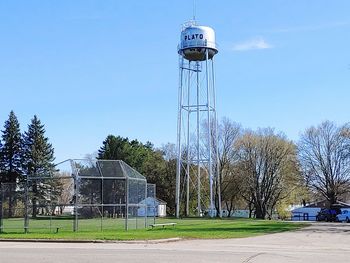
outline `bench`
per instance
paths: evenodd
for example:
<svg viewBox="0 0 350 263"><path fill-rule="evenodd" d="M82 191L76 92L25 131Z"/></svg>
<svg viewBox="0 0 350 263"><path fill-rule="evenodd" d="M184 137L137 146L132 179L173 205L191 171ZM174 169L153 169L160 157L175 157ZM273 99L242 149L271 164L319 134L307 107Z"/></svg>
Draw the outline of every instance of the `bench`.
<svg viewBox="0 0 350 263"><path fill-rule="evenodd" d="M155 227L159 227L162 226L164 229L166 225L167 226L171 226L176 227L174 226L178 223L164 223L162 224L151 224L149 225L153 228L152 229Z"/></svg>

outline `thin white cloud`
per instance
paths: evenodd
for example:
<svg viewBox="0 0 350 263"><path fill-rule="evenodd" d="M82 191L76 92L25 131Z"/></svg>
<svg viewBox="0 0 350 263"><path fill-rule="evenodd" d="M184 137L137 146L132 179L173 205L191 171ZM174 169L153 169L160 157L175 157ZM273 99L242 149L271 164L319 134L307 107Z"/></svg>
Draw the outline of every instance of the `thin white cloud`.
<svg viewBox="0 0 350 263"><path fill-rule="evenodd" d="M237 43L233 45L233 50L236 51L246 51L251 50L268 49L273 48L273 46L266 41L266 40L261 37L257 37L243 42Z"/></svg>

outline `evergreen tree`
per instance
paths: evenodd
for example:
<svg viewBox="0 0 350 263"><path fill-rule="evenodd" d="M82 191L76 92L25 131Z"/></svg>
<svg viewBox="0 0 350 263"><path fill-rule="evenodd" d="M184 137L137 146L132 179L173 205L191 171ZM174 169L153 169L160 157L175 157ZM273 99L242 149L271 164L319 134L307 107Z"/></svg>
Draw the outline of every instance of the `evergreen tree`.
<svg viewBox="0 0 350 263"><path fill-rule="evenodd" d="M12 217L14 213L14 209L16 196L16 186L17 180L21 174L21 162L20 158L21 154L21 139L20 126L17 118L14 112L11 110L8 120L5 122L4 129L2 132L2 136L3 144L0 150L0 171L1 169L0 178L0 183L6 183L7 185L2 189L4 190L3 195L4 200L8 203L8 216Z"/></svg>
<svg viewBox="0 0 350 263"><path fill-rule="evenodd" d="M129 160L130 144L128 138L124 138L120 136L108 135L106 139L103 141L103 145L98 151L98 159L117 160L122 160L128 163L129 165Z"/></svg>
<svg viewBox="0 0 350 263"><path fill-rule="evenodd" d="M148 176L144 173L149 170L145 170L145 163L155 152L153 145L148 141L145 145L137 140L130 141L128 138L124 138L120 136L109 135L103 142L103 146L98 150L98 159L117 160L122 160L132 167L145 176Z"/></svg>
<svg viewBox="0 0 350 263"><path fill-rule="evenodd" d="M174 203L175 198L174 195L175 191L173 181L175 180L176 162L176 153L171 153L170 146L166 150L165 147L162 151L155 149L152 143L148 142L144 144L136 140L129 140L128 138L124 138L120 136L108 135L98 153L98 159L120 160L124 161L147 178L147 183L155 183L157 188L157 197L167 202L169 206L169 210L174 211L175 204ZM169 155L166 160L163 155Z"/></svg>
<svg viewBox="0 0 350 263"><path fill-rule="evenodd" d="M35 178L45 177L49 176L54 170L54 149L45 135L45 131L44 126L37 117L36 114L28 126L28 131L25 132L23 138L23 159L22 161L23 165L23 169L26 175L30 177L37 177ZM40 204L41 200L45 201L48 191L53 192L51 188L55 187L46 181L42 182L41 180L36 179L28 182L33 194L32 201L33 214L31 215L36 218L37 210L37 205Z"/></svg>
<svg viewBox="0 0 350 263"><path fill-rule="evenodd" d="M2 136L3 144L0 151L1 178L1 183L16 183L17 179L21 174L21 139L20 126L17 118L14 112L12 110L9 115L9 119L5 122L4 129L2 132Z"/></svg>

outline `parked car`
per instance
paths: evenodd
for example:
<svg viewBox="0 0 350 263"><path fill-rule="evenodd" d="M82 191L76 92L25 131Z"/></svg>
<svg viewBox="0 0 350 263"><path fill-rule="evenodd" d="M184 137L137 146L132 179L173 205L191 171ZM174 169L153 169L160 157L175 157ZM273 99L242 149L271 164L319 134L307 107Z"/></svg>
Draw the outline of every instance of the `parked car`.
<svg viewBox="0 0 350 263"><path fill-rule="evenodd" d="M340 214L340 209L330 209L324 208L317 214L316 219L317 221L321 221L332 222L336 221L337 215Z"/></svg>
<svg viewBox="0 0 350 263"><path fill-rule="evenodd" d="M341 209L341 213L336 216L336 221L342 222L344 221L348 223L350 223L350 209Z"/></svg>

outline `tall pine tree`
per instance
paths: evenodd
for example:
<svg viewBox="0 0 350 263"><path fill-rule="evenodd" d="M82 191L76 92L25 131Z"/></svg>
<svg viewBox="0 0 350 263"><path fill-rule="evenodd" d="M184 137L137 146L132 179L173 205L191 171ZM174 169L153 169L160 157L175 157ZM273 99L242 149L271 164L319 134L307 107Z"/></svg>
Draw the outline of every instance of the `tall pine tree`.
<svg viewBox="0 0 350 263"><path fill-rule="evenodd" d="M45 177L50 175L54 170L54 149L45 135L45 131L44 126L37 117L36 114L28 126L28 131L25 132L23 138L23 154L22 156L23 170L28 177ZM40 200L44 200L47 193L47 185L44 185L37 180L33 180L28 182L31 189L33 193L32 202L32 216L36 218L37 212L37 207L39 204Z"/></svg>
<svg viewBox="0 0 350 263"><path fill-rule="evenodd" d="M14 210L16 195L16 186L17 180L21 174L21 139L20 126L17 118L14 112L11 110L8 120L5 122L4 129L2 132L2 136L3 144L0 151L0 165L1 169L0 178L0 182L3 184L7 184L2 186L4 191L3 193L3 197L8 203L8 216L11 217L14 215Z"/></svg>
<svg viewBox="0 0 350 263"><path fill-rule="evenodd" d="M15 183L21 174L21 139L20 126L17 118L14 112L11 110L8 120L5 122L4 129L2 132L2 138L3 144L0 151L1 178L1 183Z"/></svg>

